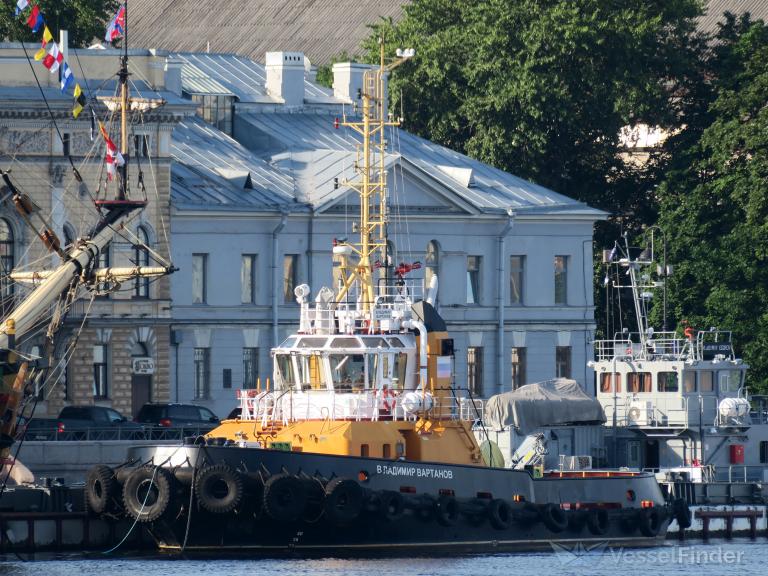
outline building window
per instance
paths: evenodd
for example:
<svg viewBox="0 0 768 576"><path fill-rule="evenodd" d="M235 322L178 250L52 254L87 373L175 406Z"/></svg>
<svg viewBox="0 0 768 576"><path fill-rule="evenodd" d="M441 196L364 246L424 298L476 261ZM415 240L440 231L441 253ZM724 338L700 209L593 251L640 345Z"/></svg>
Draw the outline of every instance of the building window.
<svg viewBox="0 0 768 576"><path fill-rule="evenodd" d="M467 259L466 295L466 304L480 304L480 299L479 284L480 276L481 256L468 256Z"/></svg>
<svg viewBox="0 0 768 576"><path fill-rule="evenodd" d="M556 346L556 378L571 378L571 346Z"/></svg>
<svg viewBox="0 0 768 576"><path fill-rule="evenodd" d="M567 305L567 282L568 256L555 256L554 263L554 276L555 298L555 305Z"/></svg>
<svg viewBox="0 0 768 576"><path fill-rule="evenodd" d="M0 218L0 295L4 304L13 296L13 282L9 276L14 267L14 237L12 229L9 223L4 219Z"/></svg>
<svg viewBox="0 0 768 576"><path fill-rule="evenodd" d="M223 371L223 389L232 389L232 369L226 367Z"/></svg>
<svg viewBox="0 0 768 576"><path fill-rule="evenodd" d="M109 388L108 344L98 344L93 347L93 394L94 398L108 398Z"/></svg>
<svg viewBox="0 0 768 576"><path fill-rule="evenodd" d="M62 148L63 156L68 157L71 153L71 134L66 132L61 134L62 138Z"/></svg>
<svg viewBox="0 0 768 576"><path fill-rule="evenodd" d="M208 399L210 391L210 348L194 348L194 355L195 380L194 399Z"/></svg>
<svg viewBox="0 0 768 576"><path fill-rule="evenodd" d="M511 350L511 377L513 389L517 389L526 384L526 348L520 347L513 347Z"/></svg>
<svg viewBox="0 0 768 576"><path fill-rule="evenodd" d="M193 304L201 304L207 302L207 254L192 254L192 300Z"/></svg>
<svg viewBox="0 0 768 576"><path fill-rule="evenodd" d="M109 268L111 265L111 259L110 255L111 249L111 244L107 244L99 253L98 264L98 268ZM109 282L103 282L98 284L99 297L109 298Z"/></svg>
<svg viewBox="0 0 768 576"><path fill-rule="evenodd" d="M134 135L134 156L141 158L149 158L149 135Z"/></svg>
<svg viewBox="0 0 768 576"><path fill-rule="evenodd" d="M243 348L243 389L254 389L257 387L259 370L258 369L258 348Z"/></svg>
<svg viewBox="0 0 768 576"><path fill-rule="evenodd" d="M243 254L241 262L241 302L245 304L251 304L256 303L256 282L257 256L252 254Z"/></svg>
<svg viewBox="0 0 768 576"><path fill-rule="evenodd" d="M759 446L759 460L761 464L768 463L768 441L760 441Z"/></svg>
<svg viewBox="0 0 768 576"><path fill-rule="evenodd" d="M523 304L524 290L524 278L525 256L510 256L510 304L515 305L519 305Z"/></svg>
<svg viewBox="0 0 768 576"><path fill-rule="evenodd" d="M473 396L482 396L483 390L483 347L467 347L467 366L468 388Z"/></svg>
<svg viewBox="0 0 768 576"><path fill-rule="evenodd" d="M197 115L206 122L214 126L229 135L232 134L233 97L229 96L203 95L191 95L193 102L197 103Z"/></svg>
<svg viewBox="0 0 768 576"><path fill-rule="evenodd" d="M295 301L294 290L297 285L298 262L299 256L295 254L286 254L284 257L284 303L291 303Z"/></svg>
<svg viewBox="0 0 768 576"><path fill-rule="evenodd" d="M149 249L148 251L149 240L148 233L144 227L139 226L136 233L139 243L134 248L134 262L136 266L149 266ZM134 281L134 296L137 298L149 298L149 278L145 277L137 276Z"/></svg>
<svg viewBox="0 0 768 576"><path fill-rule="evenodd" d="M425 272L425 285L428 290L433 276L439 276L440 250L437 241L433 240L428 243L426 252L425 263L426 267Z"/></svg>

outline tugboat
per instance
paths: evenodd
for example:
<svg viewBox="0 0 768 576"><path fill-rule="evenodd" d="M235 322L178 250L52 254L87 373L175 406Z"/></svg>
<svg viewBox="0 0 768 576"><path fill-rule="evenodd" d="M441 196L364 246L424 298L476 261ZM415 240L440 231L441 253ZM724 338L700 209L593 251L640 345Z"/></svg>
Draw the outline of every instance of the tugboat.
<svg viewBox="0 0 768 576"><path fill-rule="evenodd" d="M87 477L86 494L90 509L106 515L126 515L151 532L160 550L221 554L236 553L297 555L551 549L552 544L652 546L663 542L669 523L685 511L665 499L652 473L621 470L546 471L539 467L520 470L505 469L497 451L480 447L472 427L482 416L479 402L453 383L453 341L434 305L437 289L435 276L428 287L409 276L419 263L392 264L387 248L386 127L400 124L385 111L386 74L414 55L412 50L398 51L398 58L387 65L382 42L380 66L365 73L360 117L340 122L363 136L356 166L359 177L346 184L359 191L360 211L357 241L335 240L333 250L338 281L334 291L323 286L312 299L309 285L298 286L294 292L301 309L299 330L274 349L273 386L239 392L240 414L204 436L186 439L182 446L135 446L121 467L94 466Z"/></svg>

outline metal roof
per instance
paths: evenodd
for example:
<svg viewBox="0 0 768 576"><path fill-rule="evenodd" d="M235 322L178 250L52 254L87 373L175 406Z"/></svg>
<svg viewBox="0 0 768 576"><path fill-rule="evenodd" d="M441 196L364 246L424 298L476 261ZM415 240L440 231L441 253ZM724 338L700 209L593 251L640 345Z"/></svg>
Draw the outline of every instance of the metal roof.
<svg viewBox="0 0 768 576"><path fill-rule="evenodd" d="M241 102L276 102L277 100L268 95L266 89L266 67L246 57L230 54L188 53L176 53L172 55L183 61L182 74L182 89L189 94L234 95ZM312 83L305 79L305 100L320 102L337 103L330 90Z"/></svg>
<svg viewBox="0 0 768 576"><path fill-rule="evenodd" d="M292 179L284 173L262 159L255 156L237 142L222 132L206 124L198 118L191 118L179 123L174 130L171 151L174 162L172 166L172 200L176 207L197 207L224 208L243 207L275 210L287 205L295 206ZM250 174L250 188L244 185Z"/></svg>
<svg viewBox="0 0 768 576"><path fill-rule="evenodd" d="M448 198L460 203L467 203L481 211L502 211L510 208L542 211L575 212L600 216L604 213L568 197L416 136L400 129L393 129L386 135L393 151L388 160L389 165L396 161L406 169L415 170L432 181L438 183ZM245 120L258 130L270 136L269 141L273 147L258 152L276 165L295 174L297 188L306 199L316 205L331 202L346 191L340 189L334 190L333 178L352 178L356 146L360 140L358 135L350 129L333 127L334 117L330 115L301 113L285 114L279 113L257 114L238 114L238 121Z"/></svg>
<svg viewBox="0 0 768 576"><path fill-rule="evenodd" d="M768 3L764 0L707 0L705 10L705 15L698 20L698 28L705 32L712 33L716 33L718 29L716 24L724 22L723 14L727 11L739 16L745 12L749 12L753 21L759 19L764 21L768 21Z"/></svg>
<svg viewBox="0 0 768 576"><path fill-rule="evenodd" d="M261 61L267 51L303 51L315 65L329 64L333 57L343 52L354 54L358 52L361 41L371 35L368 25L378 22L381 17L399 19L408 0L206 0L130 0L131 45L180 51L209 51L238 54Z"/></svg>

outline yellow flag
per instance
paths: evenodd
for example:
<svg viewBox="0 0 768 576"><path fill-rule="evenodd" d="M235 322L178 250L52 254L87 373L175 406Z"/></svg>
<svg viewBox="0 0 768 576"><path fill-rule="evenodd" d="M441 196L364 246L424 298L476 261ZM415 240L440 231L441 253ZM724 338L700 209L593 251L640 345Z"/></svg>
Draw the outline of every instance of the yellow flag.
<svg viewBox="0 0 768 576"><path fill-rule="evenodd" d="M49 42L53 40L53 37L48 27L46 26L45 25L43 36L43 46L44 46Z"/></svg>
<svg viewBox="0 0 768 576"><path fill-rule="evenodd" d="M76 84L74 91L74 97L75 103L72 112L74 118L77 119L86 104L86 100L79 85L80 84Z"/></svg>
<svg viewBox="0 0 768 576"><path fill-rule="evenodd" d="M46 54L46 50L44 46L35 53L34 58L36 61L40 61L44 58Z"/></svg>

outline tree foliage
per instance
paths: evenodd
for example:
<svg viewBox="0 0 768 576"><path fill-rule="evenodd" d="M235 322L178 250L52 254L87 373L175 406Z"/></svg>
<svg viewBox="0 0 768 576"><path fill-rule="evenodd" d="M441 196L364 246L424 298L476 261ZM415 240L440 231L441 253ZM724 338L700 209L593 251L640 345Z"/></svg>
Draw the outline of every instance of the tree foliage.
<svg viewBox="0 0 768 576"><path fill-rule="evenodd" d="M57 41L60 30L67 30L69 34L69 44L73 47L85 47L96 38L103 38L107 24L114 14L118 5L118 0L39 0L34 3L39 6L48 27ZM41 40L42 32L33 34L25 22L31 8L26 9L20 16L15 16L16 0L2 0L0 7L0 39L29 42L35 44L35 50Z"/></svg>
<svg viewBox="0 0 768 576"><path fill-rule="evenodd" d="M708 66L709 96L699 104L700 112L683 133L668 143L669 166L666 178L660 189L660 224L668 232L671 258L678 266L669 282L673 316L686 319L691 325L702 328L717 326L734 330L737 345L752 368L750 372L751 386L764 391L768 390L768 358L763 352L768 349L768 106L768 27L730 16L722 27Z"/></svg>
<svg viewBox="0 0 768 576"><path fill-rule="evenodd" d="M693 30L701 8L699 0L555 0L544 2L537 0L413 0L400 22L382 21L367 43L369 59L376 62L379 36L384 35L389 53L397 46L415 48L417 57L391 80L393 106L405 101L407 129L498 167L617 214L629 214L641 223L654 220L654 197L645 192L656 175L652 163L643 167L626 163L618 153L620 128L642 122L667 128L676 127L696 79L689 73L695 69L701 45Z"/></svg>

